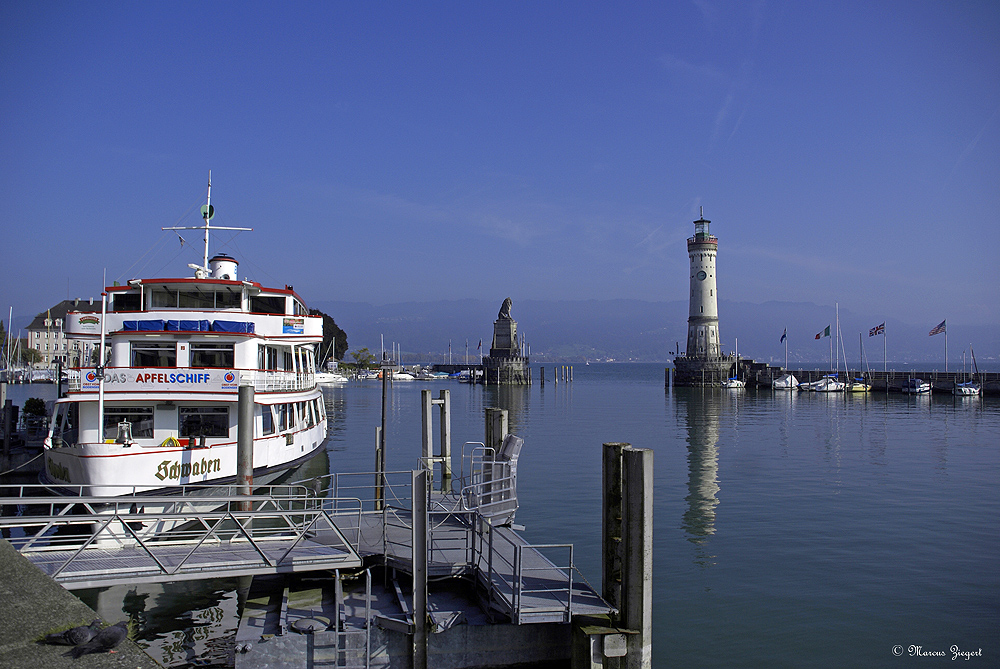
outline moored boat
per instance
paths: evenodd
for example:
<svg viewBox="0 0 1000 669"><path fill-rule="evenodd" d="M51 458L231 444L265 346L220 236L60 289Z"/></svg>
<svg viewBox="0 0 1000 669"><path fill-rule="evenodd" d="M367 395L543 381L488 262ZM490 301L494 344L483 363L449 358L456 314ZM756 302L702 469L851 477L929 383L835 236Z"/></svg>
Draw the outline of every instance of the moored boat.
<svg viewBox="0 0 1000 669"><path fill-rule="evenodd" d="M865 382L863 378L856 377L847 384L846 391L851 392L869 392L871 389L871 385Z"/></svg>
<svg viewBox="0 0 1000 669"><path fill-rule="evenodd" d="M222 483L236 478L238 388L245 383L254 387L253 460L255 483L266 483L317 453L325 439L327 421L322 395L315 378L315 351L322 341L322 317L312 315L290 285L277 289L237 278L237 260L223 254L208 258L210 229L246 230L209 225L214 210L210 201L203 209L204 224L193 229L204 230L205 248L203 265L192 265L194 278L133 279L124 286L106 287L102 313L67 313L66 332L71 339L99 341L104 365L79 369L69 376L68 393L56 402L45 448L45 467L40 476L43 483L97 496L168 490L187 484Z"/></svg>
<svg viewBox="0 0 1000 669"><path fill-rule="evenodd" d="M845 388L845 383L839 381L836 375L829 375L818 381L813 390L816 392L842 392Z"/></svg>
<svg viewBox="0 0 1000 669"><path fill-rule="evenodd" d="M931 394L931 385L930 383L919 378L909 378L902 386L902 392L909 394Z"/></svg>
<svg viewBox="0 0 1000 669"><path fill-rule="evenodd" d="M981 387L974 382L968 381L969 382L957 383L953 389L953 394L961 396L976 396L981 394Z"/></svg>
<svg viewBox="0 0 1000 669"><path fill-rule="evenodd" d="M797 388L799 384L797 378L792 374L786 373L772 381L772 388L778 390L791 390Z"/></svg>

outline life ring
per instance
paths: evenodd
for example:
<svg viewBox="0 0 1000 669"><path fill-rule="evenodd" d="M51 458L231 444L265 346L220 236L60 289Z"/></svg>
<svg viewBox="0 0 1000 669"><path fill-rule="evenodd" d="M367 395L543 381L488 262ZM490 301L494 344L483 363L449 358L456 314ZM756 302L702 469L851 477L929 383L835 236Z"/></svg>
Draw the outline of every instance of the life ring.
<svg viewBox="0 0 1000 669"><path fill-rule="evenodd" d="M167 447L178 448L180 447L180 443L175 437L171 436L164 440L160 445L162 447Z"/></svg>

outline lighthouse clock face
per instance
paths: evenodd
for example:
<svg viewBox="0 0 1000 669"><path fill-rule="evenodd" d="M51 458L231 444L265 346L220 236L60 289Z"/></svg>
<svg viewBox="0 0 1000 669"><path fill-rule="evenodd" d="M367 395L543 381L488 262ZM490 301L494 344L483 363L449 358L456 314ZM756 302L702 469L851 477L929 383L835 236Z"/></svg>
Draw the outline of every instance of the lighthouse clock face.
<svg viewBox="0 0 1000 669"><path fill-rule="evenodd" d="M707 276L706 272L704 271L699 271L696 275L697 279L700 280L705 280Z"/></svg>

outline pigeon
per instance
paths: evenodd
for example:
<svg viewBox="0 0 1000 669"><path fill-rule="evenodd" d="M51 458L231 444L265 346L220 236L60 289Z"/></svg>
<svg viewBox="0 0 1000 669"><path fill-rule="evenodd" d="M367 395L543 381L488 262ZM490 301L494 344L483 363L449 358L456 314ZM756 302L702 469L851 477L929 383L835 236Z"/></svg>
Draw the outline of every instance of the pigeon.
<svg viewBox="0 0 1000 669"><path fill-rule="evenodd" d="M90 653L114 652L113 649L117 646L128 636L127 621L122 621L112 626L102 629L95 634L93 638L85 643L76 646L63 655L77 658Z"/></svg>
<svg viewBox="0 0 1000 669"><path fill-rule="evenodd" d="M57 633L45 635L44 643L61 645L76 646L90 641L99 629L101 622L98 618L92 622L89 626L79 626Z"/></svg>

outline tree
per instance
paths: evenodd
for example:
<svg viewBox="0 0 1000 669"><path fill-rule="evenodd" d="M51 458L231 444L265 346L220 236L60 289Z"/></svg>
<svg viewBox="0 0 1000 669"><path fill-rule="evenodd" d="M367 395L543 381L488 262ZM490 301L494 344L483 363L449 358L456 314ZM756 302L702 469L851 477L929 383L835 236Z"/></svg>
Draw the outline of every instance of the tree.
<svg viewBox="0 0 1000 669"><path fill-rule="evenodd" d="M356 367L360 369L362 368L366 368L373 364L377 361L376 357L371 353L367 347L362 348L351 352L351 356L354 358Z"/></svg>
<svg viewBox="0 0 1000 669"><path fill-rule="evenodd" d="M310 315L318 316L322 316L323 320L323 341L317 356L318 360L321 362L331 354L331 342L332 344L332 354L335 360L342 360L348 349L347 333L338 326L332 317L317 309L310 309Z"/></svg>
<svg viewBox="0 0 1000 669"><path fill-rule="evenodd" d="M42 355L38 349L30 348L22 348L20 352L20 358L19 362L23 364L34 364L42 361Z"/></svg>

